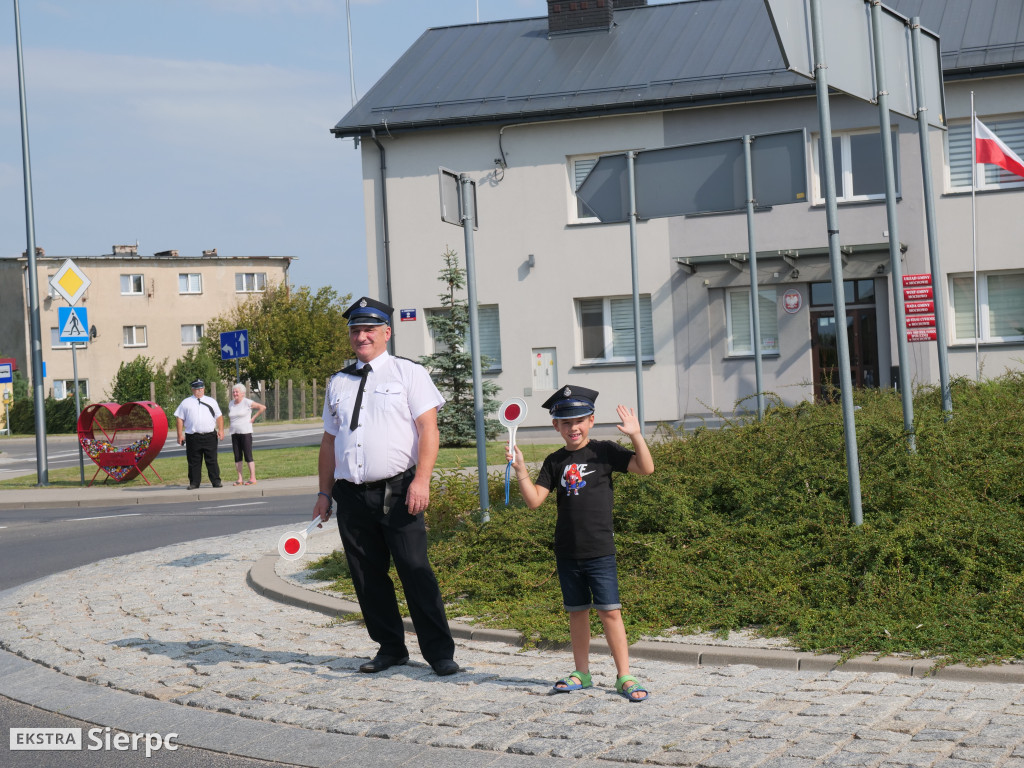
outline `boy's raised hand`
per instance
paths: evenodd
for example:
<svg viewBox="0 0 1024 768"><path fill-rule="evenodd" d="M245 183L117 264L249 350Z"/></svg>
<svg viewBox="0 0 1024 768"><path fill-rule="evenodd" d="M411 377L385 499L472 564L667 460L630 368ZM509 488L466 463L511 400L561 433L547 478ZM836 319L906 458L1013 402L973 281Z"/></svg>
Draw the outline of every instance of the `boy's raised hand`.
<svg viewBox="0 0 1024 768"><path fill-rule="evenodd" d="M517 444L514 448L514 454L508 450L506 445L506 460L511 461L514 469L518 471L525 468L525 459Z"/></svg>
<svg viewBox="0 0 1024 768"><path fill-rule="evenodd" d="M634 410L623 405L619 405L616 410L619 418L622 423L616 426L623 434L631 437L641 432L639 422Z"/></svg>

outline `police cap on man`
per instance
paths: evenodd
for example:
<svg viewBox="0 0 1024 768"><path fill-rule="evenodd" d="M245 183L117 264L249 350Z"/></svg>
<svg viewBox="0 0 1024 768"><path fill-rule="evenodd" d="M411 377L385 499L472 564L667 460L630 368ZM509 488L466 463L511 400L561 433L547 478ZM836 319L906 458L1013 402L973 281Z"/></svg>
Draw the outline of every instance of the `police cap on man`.
<svg viewBox="0 0 1024 768"><path fill-rule="evenodd" d="M343 313L343 317L348 321L349 326L390 325L394 308L382 302L366 297L362 297L354 303Z"/></svg>

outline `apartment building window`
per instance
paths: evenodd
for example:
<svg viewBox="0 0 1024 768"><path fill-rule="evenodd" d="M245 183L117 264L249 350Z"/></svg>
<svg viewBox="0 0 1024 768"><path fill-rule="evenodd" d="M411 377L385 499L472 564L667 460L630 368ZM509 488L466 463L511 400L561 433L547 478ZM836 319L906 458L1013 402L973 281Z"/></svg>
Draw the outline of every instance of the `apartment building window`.
<svg viewBox="0 0 1024 768"><path fill-rule="evenodd" d="M480 350L484 359L483 366L484 372L501 372L501 354L499 312L497 305L479 305L478 310ZM448 351L448 347L437 335L434 328L428 324L434 354ZM427 310L428 319L434 317L446 317L450 315L450 309L439 308ZM469 350L469 340L467 335L464 349Z"/></svg>
<svg viewBox="0 0 1024 768"><path fill-rule="evenodd" d="M144 278L142 274L123 274L120 276L121 290L121 295L142 295L144 292Z"/></svg>
<svg viewBox="0 0 1024 768"><path fill-rule="evenodd" d="M202 276L198 273L180 273L178 276L180 294L202 294Z"/></svg>
<svg viewBox="0 0 1024 768"><path fill-rule="evenodd" d="M123 347L143 347L147 346L147 331L146 326L123 326Z"/></svg>
<svg viewBox="0 0 1024 768"><path fill-rule="evenodd" d="M51 348L56 349L71 349L71 342L64 342L60 341L60 329L56 327L50 327Z"/></svg>
<svg viewBox="0 0 1024 768"><path fill-rule="evenodd" d="M266 273L235 273L235 288L236 292L241 293L264 292L266 289Z"/></svg>
<svg viewBox="0 0 1024 768"><path fill-rule="evenodd" d="M728 342L728 354L733 355L753 355L753 316L751 310L750 292L749 288L731 290L727 292L726 319ZM762 353L775 354L779 352L777 303L777 292L774 288L759 290L759 318Z"/></svg>
<svg viewBox="0 0 1024 768"><path fill-rule="evenodd" d="M185 346L193 346L199 343L203 335L204 326L201 324L183 324L181 327L181 343Z"/></svg>
<svg viewBox="0 0 1024 768"><path fill-rule="evenodd" d="M618 362L635 362L635 342L632 297L581 298L575 301L579 334L581 363ZM651 301L649 295L640 295L641 342L642 360L653 361L654 353Z"/></svg>
<svg viewBox="0 0 1024 768"><path fill-rule="evenodd" d="M950 191L969 191L972 183L971 162L971 125L969 121L949 126L947 133L947 143L949 182ZM986 118L981 121L1015 152L1019 155L1024 155L1024 117L997 120ZM1024 179L993 164L980 164L977 169L977 190L987 190L1007 188L1019 188L1024 185Z"/></svg>
<svg viewBox="0 0 1024 768"><path fill-rule="evenodd" d="M587 155L569 159L569 170L573 193L571 206L570 223L594 223L599 221L594 212L581 201L575 194L587 176L596 164L600 155Z"/></svg>
<svg viewBox="0 0 1024 768"><path fill-rule="evenodd" d="M1024 342L1024 272L1001 273L979 273L978 278L978 307L980 318L980 332L979 342ZM974 280L972 275L950 276L950 291L954 313L954 342L975 342L976 320L974 298Z"/></svg>
<svg viewBox="0 0 1024 768"><path fill-rule="evenodd" d="M55 379L53 382L53 397L58 400L74 397L75 391L75 379ZM79 379L79 395L82 400L88 399L89 395L89 388L88 379Z"/></svg>
<svg viewBox="0 0 1024 768"><path fill-rule="evenodd" d="M864 132L835 133L832 138L833 161L837 201L843 202L885 199L885 183L880 132L876 130ZM816 138L814 142L814 166L816 177L816 203L823 203L825 198L822 165L821 138ZM900 195L900 181L898 147L898 133L894 128L892 132L892 143L896 194Z"/></svg>

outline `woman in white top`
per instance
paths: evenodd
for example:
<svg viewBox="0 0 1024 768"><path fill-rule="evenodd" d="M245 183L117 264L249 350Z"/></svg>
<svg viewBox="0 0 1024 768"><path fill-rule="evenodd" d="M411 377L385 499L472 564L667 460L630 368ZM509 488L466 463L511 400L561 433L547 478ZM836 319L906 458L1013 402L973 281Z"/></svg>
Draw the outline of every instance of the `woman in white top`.
<svg viewBox="0 0 1024 768"><path fill-rule="evenodd" d="M244 481L245 485L256 484L255 467L252 451L252 423L266 410L266 406L247 398L245 385L237 382L232 388L228 412L230 423L230 431L237 475L237 480L232 484L243 485L243 459L248 464L249 479Z"/></svg>

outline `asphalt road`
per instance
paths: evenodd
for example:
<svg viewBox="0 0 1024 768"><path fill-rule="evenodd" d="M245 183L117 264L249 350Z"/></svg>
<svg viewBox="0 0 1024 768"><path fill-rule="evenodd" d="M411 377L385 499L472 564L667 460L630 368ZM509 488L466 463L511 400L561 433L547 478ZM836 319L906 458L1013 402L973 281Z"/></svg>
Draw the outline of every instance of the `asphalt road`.
<svg viewBox="0 0 1024 768"><path fill-rule="evenodd" d="M255 430L253 442L254 448L277 448L319 445L323 432L321 425L312 423L308 425L302 424L271 425ZM0 440L0 480L37 473L36 461L35 438L30 436ZM47 465L49 470L79 466L79 449L76 439L71 436L47 437ZM170 428L164 448L159 453L159 459L184 455L184 447L176 445L174 429ZM231 457L231 442L226 434L224 439L220 444L219 453ZM86 457L84 462L87 478L92 472L92 462ZM233 462L233 456L228 462L229 467Z"/></svg>
<svg viewBox="0 0 1024 768"><path fill-rule="evenodd" d="M93 512L84 509L0 510L0 590L15 586L58 572L115 556L145 551L171 544L306 520L312 514L308 496L271 498L248 501L226 500L222 503L200 502L113 507ZM0 760L4 765L19 768L49 768L55 765L88 768L126 768L130 766L155 765L170 768L253 768L282 764L245 759L189 747L156 751L147 759L144 751L102 749L71 752L30 751L8 751L9 741ZM97 741L88 739L89 731L98 727L0 697L0 738L8 740L9 728L83 728L83 744L106 746L107 734L101 727L96 734ZM268 550L276 546L276 541L268 541Z"/></svg>

